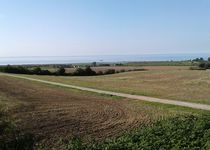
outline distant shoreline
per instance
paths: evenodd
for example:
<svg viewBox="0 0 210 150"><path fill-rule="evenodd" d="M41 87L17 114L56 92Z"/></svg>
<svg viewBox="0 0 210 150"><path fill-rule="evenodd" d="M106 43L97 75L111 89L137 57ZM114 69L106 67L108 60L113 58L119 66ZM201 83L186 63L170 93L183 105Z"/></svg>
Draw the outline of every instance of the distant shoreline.
<svg viewBox="0 0 210 150"><path fill-rule="evenodd" d="M210 57L210 54L199 54L195 53L193 54L155 54L135 55L102 55L82 56L32 56L12 57L0 57L0 65L5 65L9 64L14 65L26 65L43 64L41 65L48 64L73 64L97 62L102 63L117 63L122 62L151 61L181 61L193 59L199 57L207 58Z"/></svg>

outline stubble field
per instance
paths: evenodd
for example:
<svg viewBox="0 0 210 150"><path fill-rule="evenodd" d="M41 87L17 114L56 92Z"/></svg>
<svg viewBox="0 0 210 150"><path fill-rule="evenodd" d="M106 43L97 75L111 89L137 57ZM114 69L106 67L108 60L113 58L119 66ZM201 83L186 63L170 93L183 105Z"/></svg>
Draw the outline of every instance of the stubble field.
<svg viewBox="0 0 210 150"><path fill-rule="evenodd" d="M143 67L147 70L145 71L127 72L118 74L101 76L79 77L65 77L43 76L29 76L35 78L52 81L69 84L106 90L117 92L129 93L130 94L142 95L160 98L174 99L175 100L186 101L198 103L210 104L210 70L205 71L197 70L189 70L189 67L184 67L178 66L180 67L166 66L158 66L156 67Z"/></svg>
<svg viewBox="0 0 210 150"><path fill-rule="evenodd" d="M118 136L125 132L141 126L149 126L154 122L165 117L179 113L176 107L171 109L156 105L152 105L148 103L120 98L101 95L69 89L61 88L20 79L16 79L11 77L0 76L0 100L1 108L7 111L11 119L14 120L18 130L22 132L32 133L38 139L42 146L50 148L59 146L58 141L61 139L67 139L71 137L78 137L87 142L92 140L101 141L107 138L113 138Z"/></svg>

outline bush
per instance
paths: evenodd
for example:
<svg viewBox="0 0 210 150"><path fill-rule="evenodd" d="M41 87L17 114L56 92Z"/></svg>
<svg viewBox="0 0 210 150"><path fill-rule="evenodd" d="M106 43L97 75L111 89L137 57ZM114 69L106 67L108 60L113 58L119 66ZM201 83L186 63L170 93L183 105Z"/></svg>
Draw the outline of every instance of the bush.
<svg viewBox="0 0 210 150"><path fill-rule="evenodd" d="M192 66L188 69L193 70L206 70L206 68L201 68L197 66Z"/></svg>
<svg viewBox="0 0 210 150"><path fill-rule="evenodd" d="M6 65L8 66L4 66L0 67L0 71L3 72L7 73L24 74L44 75L56 75L63 76L67 75L80 76L87 76L102 75L113 74L123 72L127 72L123 69L119 71L117 71L114 69L108 69L105 71L104 72L100 71L96 73L94 70L92 70L90 66L87 66L87 67L83 69L84 68L78 68L72 73L66 73L66 72L65 68L61 66L58 70L54 72L50 72L49 70L44 70L39 67L35 67L34 69L26 68L28 67L18 66L14 66ZM145 69L135 69L131 70L132 69L128 70L127 71L142 71ZM209 66L210 68L210 63Z"/></svg>
<svg viewBox="0 0 210 150"><path fill-rule="evenodd" d="M77 68L75 72L74 71L73 75L78 76L89 76L96 75L96 72L91 69L91 67L87 66L89 67L84 68L86 69L78 68Z"/></svg>
<svg viewBox="0 0 210 150"><path fill-rule="evenodd" d="M3 150L33 150L35 145L35 138L33 134L27 133L21 133L16 130L16 127L7 115L6 113L1 110L0 111L0 149Z"/></svg>
<svg viewBox="0 0 210 150"><path fill-rule="evenodd" d="M76 71L74 71L73 75L77 76L81 76L85 75L85 73L83 69L81 68L77 68Z"/></svg>
<svg viewBox="0 0 210 150"><path fill-rule="evenodd" d="M206 62L201 62L198 66L199 68L206 69L210 69L210 62L208 61Z"/></svg>
<svg viewBox="0 0 210 150"><path fill-rule="evenodd" d="M199 64L199 68L206 68L206 63L203 62Z"/></svg>
<svg viewBox="0 0 210 150"><path fill-rule="evenodd" d="M109 64L99 64L99 66L112 66Z"/></svg>
<svg viewBox="0 0 210 150"><path fill-rule="evenodd" d="M60 67L56 73L56 75L66 75L66 73L64 72L66 72L65 68L61 67Z"/></svg>
<svg viewBox="0 0 210 150"><path fill-rule="evenodd" d="M40 67L37 67L33 69L32 72L34 74L40 74L41 72L42 71Z"/></svg>
<svg viewBox="0 0 210 150"><path fill-rule="evenodd" d="M209 69L210 69L210 62L207 62L206 64L206 68Z"/></svg>
<svg viewBox="0 0 210 150"><path fill-rule="evenodd" d="M31 73L28 74L42 75L52 75L52 73L48 70L43 70L39 67L34 68L31 72Z"/></svg>

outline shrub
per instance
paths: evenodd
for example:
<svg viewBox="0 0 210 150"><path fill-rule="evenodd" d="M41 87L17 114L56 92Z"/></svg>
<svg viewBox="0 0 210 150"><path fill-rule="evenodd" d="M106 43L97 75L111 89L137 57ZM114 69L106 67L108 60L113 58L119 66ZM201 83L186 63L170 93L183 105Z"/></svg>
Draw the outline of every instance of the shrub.
<svg viewBox="0 0 210 150"><path fill-rule="evenodd" d="M40 67L37 67L33 69L32 72L34 74L40 74L41 72L42 71Z"/></svg>
<svg viewBox="0 0 210 150"><path fill-rule="evenodd" d="M37 75L52 75L52 73L48 70L41 70L40 74Z"/></svg>
<svg viewBox="0 0 210 150"><path fill-rule="evenodd" d="M1 110L0 111L0 149L3 150L33 150L35 145L35 138L33 134L27 133L21 133L17 131L16 127L10 119L6 113Z"/></svg>
<svg viewBox="0 0 210 150"><path fill-rule="evenodd" d="M85 71L81 68L77 68L73 73L73 75L77 76L81 76L85 75Z"/></svg>
<svg viewBox="0 0 210 150"><path fill-rule="evenodd" d="M110 64L106 64L102 63L104 64L99 64L99 66L112 66Z"/></svg>
<svg viewBox="0 0 210 150"><path fill-rule="evenodd" d="M92 70L90 66L87 66L85 69L85 75L89 76L96 75L96 72Z"/></svg>
<svg viewBox="0 0 210 150"><path fill-rule="evenodd" d="M199 64L199 68L206 68L206 63L203 62Z"/></svg>
<svg viewBox="0 0 210 150"><path fill-rule="evenodd" d="M207 62L206 64L206 68L209 69L210 69L210 62Z"/></svg>
<svg viewBox="0 0 210 150"><path fill-rule="evenodd" d="M78 76L89 76L96 75L96 72L92 70L90 66L86 67L85 69L79 68L75 69L77 70L73 73L73 75Z"/></svg>
<svg viewBox="0 0 210 150"><path fill-rule="evenodd" d="M206 68L201 68L197 66L192 66L188 69L193 70L206 70Z"/></svg>
<svg viewBox="0 0 210 150"><path fill-rule="evenodd" d="M34 68L31 72L31 73L28 74L42 75L52 75L52 73L48 70L43 70L39 67Z"/></svg>
<svg viewBox="0 0 210 150"><path fill-rule="evenodd" d="M60 67L56 73L56 75L65 75L66 73L64 72L66 72L65 68L61 67Z"/></svg>

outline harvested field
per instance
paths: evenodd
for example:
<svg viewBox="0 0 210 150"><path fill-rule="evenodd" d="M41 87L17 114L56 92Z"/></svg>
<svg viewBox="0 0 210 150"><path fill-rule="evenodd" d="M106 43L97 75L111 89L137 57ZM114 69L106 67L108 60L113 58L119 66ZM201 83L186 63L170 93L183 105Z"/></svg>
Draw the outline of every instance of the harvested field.
<svg viewBox="0 0 210 150"><path fill-rule="evenodd" d="M59 149L64 146L60 141L60 139L68 139L71 137L78 137L88 143L94 140L99 141L103 141L108 138L108 139L117 137L126 132L142 126L148 126L155 122L164 118L179 114L208 113L207 111L193 110L189 108L150 103L137 100L129 100L117 97L113 97L65 88L34 82L26 80L3 76L0 75L0 103L1 107L4 106L4 109L7 110L9 115L15 123L18 130L22 133L31 133L36 136L36 141L44 149L50 149L52 148Z"/></svg>
<svg viewBox="0 0 210 150"><path fill-rule="evenodd" d="M61 138L65 138L73 136L80 137L84 140L87 141L94 139L99 140L99 141L109 137L116 137L126 130L133 129L141 125L150 124L153 117L157 119L164 114L159 109L151 111L148 107L139 109L126 100L120 99L115 99L98 95L94 95L82 92L45 85L8 77L0 77L0 95L2 95L8 99L8 103L17 103L18 106L10 108L9 113L15 121L19 130L23 132L30 132L36 135L36 137L41 138L41 143L48 147L55 146L55 143ZM151 115L148 115L146 111L148 109Z"/></svg>
<svg viewBox="0 0 210 150"><path fill-rule="evenodd" d="M189 66L144 66L143 68L150 71L156 71L154 70L159 71L167 71L168 69L168 71L172 70L170 71L177 70L189 70Z"/></svg>
<svg viewBox="0 0 210 150"><path fill-rule="evenodd" d="M114 69L116 71L122 71L122 70L126 72L129 71L140 69L143 69L143 67L134 67L120 66L106 66L102 67L91 67L91 69L92 69L96 72L102 71L103 72L104 72L109 69ZM75 68L66 68L66 72L69 73L71 73L75 71L77 69Z"/></svg>
<svg viewBox="0 0 210 150"><path fill-rule="evenodd" d="M210 92L209 94L210 86L210 71L208 70L204 71L200 70L190 70L186 67L157 66L159 67L145 67L146 71L129 72L118 74L101 76L81 77L59 77L59 78L51 76L30 76L30 77L62 83L81 86L88 87L116 92L129 93L129 94L142 95L160 98L171 99L183 101L195 102L199 103L210 104Z"/></svg>

